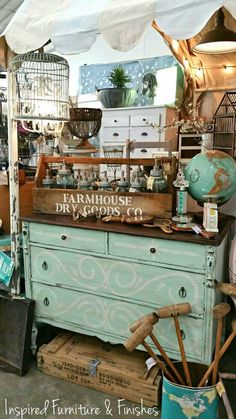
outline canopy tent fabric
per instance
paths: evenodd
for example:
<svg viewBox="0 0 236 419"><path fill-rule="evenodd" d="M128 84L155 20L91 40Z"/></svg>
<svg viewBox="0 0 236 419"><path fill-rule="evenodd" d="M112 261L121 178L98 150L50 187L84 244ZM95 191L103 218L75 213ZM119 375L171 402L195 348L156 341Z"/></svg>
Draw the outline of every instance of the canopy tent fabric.
<svg viewBox="0 0 236 419"><path fill-rule="evenodd" d="M162 35L172 52L172 53L184 69L186 77L189 83L191 81L193 89L202 89L209 90L221 88L225 90L235 88L236 53L233 53L214 55L192 53L192 47L196 44L203 34L214 27L216 15L216 12L210 19L202 30L195 36L186 40L182 40L176 41L162 31L155 21L152 26ZM224 7L223 9L225 16L225 24L227 28L236 31L236 21L228 11Z"/></svg>
<svg viewBox="0 0 236 419"><path fill-rule="evenodd" d="M36 50L50 39L58 52L62 54L76 54L89 49L95 41L98 33L101 33L111 48L121 51L131 50L141 39L147 27L155 18L161 31L174 39L188 39L196 35L205 25L215 11L224 5L234 18L236 15L236 2L232 0L175 0L174 5L172 0L133 0L129 2L125 0L91 0L87 1L81 0L39 0L25 0L3 33L10 48L17 53L24 53L31 50Z"/></svg>
<svg viewBox="0 0 236 419"><path fill-rule="evenodd" d="M3 32L6 27L11 20L13 16L19 7L23 2L25 0L7 0L9 1L4 0L0 0L0 33Z"/></svg>

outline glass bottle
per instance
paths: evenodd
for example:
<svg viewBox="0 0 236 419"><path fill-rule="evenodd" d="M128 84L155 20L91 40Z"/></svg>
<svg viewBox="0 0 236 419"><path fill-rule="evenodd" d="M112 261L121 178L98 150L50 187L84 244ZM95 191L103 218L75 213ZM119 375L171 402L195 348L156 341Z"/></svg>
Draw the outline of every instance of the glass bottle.
<svg viewBox="0 0 236 419"><path fill-rule="evenodd" d="M112 188L111 183L108 178L107 176L107 172L104 172L104 176L99 183L99 190L106 191L112 191Z"/></svg>
<svg viewBox="0 0 236 419"><path fill-rule="evenodd" d="M42 181L42 186L45 188L52 188L54 185L54 179L50 177L49 173L49 169L46 169L46 176Z"/></svg>
<svg viewBox="0 0 236 419"><path fill-rule="evenodd" d="M139 164L138 166L137 173L136 173L138 178L139 178L141 186L141 192L145 192L147 188L147 179L144 173L144 172L143 168L142 170Z"/></svg>
<svg viewBox="0 0 236 419"><path fill-rule="evenodd" d="M91 182L88 178L88 177L84 176L86 177L81 177L79 181L78 182L78 189L83 190L90 190L92 189Z"/></svg>
<svg viewBox="0 0 236 419"><path fill-rule="evenodd" d="M168 191L168 183L165 177L164 176L164 170L162 166L158 166L156 160L155 165L151 171L150 170L150 175L147 182L147 190L150 192L160 193L164 193Z"/></svg>
<svg viewBox="0 0 236 419"><path fill-rule="evenodd" d="M130 187L129 192L134 192L134 193L138 192L142 192L143 190L143 186L139 177L137 175L133 181L131 181L131 183Z"/></svg>
<svg viewBox="0 0 236 419"><path fill-rule="evenodd" d="M58 186L62 188L74 188L75 186L75 182L70 169L67 167L66 166L65 162L64 160L61 168L58 172L57 181Z"/></svg>
<svg viewBox="0 0 236 419"><path fill-rule="evenodd" d="M128 192L129 190L129 182L125 179L124 175L124 171L121 171L121 176L120 180L117 180L117 192Z"/></svg>

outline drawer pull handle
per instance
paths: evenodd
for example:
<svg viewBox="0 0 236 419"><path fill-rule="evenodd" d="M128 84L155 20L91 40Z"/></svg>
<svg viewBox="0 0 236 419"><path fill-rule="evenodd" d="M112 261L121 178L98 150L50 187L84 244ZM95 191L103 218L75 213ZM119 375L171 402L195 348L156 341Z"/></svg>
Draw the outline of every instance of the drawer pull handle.
<svg viewBox="0 0 236 419"><path fill-rule="evenodd" d="M179 296L183 298L185 298L187 293L185 288L183 287L182 286L179 290Z"/></svg>
<svg viewBox="0 0 236 419"><path fill-rule="evenodd" d="M146 118L143 118L143 121L146 121Z"/></svg>
<svg viewBox="0 0 236 419"><path fill-rule="evenodd" d="M156 249L154 248L150 248L150 253L154 254L155 252L156 254Z"/></svg>
<svg viewBox="0 0 236 419"><path fill-rule="evenodd" d="M46 296L43 302L45 306L49 306L49 300Z"/></svg>
<svg viewBox="0 0 236 419"><path fill-rule="evenodd" d="M145 149L141 149L140 152L145 153L148 151Z"/></svg>
<svg viewBox="0 0 236 419"><path fill-rule="evenodd" d="M115 123L118 122L116 119L114 121Z"/></svg>
<svg viewBox="0 0 236 419"><path fill-rule="evenodd" d="M142 132L141 135L144 136L148 136L148 133L146 132Z"/></svg>
<svg viewBox="0 0 236 419"><path fill-rule="evenodd" d="M115 132L114 134L113 132L113 136L118 137L119 135L119 133Z"/></svg>
<svg viewBox="0 0 236 419"><path fill-rule="evenodd" d="M43 270L47 270L48 269L48 265L46 261L45 260L42 264L42 266Z"/></svg>
<svg viewBox="0 0 236 419"><path fill-rule="evenodd" d="M185 332L181 329L180 331L182 339L183 340L184 340L186 336L185 337Z"/></svg>
<svg viewBox="0 0 236 419"><path fill-rule="evenodd" d="M67 236L66 235L62 235L61 238L62 240L66 240L67 238Z"/></svg>

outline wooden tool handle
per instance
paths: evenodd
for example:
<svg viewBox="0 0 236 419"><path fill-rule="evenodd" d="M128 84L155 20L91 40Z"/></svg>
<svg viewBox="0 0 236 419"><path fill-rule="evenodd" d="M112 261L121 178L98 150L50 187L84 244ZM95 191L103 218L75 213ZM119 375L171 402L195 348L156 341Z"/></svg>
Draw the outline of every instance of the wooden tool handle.
<svg viewBox="0 0 236 419"><path fill-rule="evenodd" d="M157 349L158 349L161 355L165 361L172 370L177 378L180 384L185 385L185 383L181 376L176 368L173 363L168 356L153 333L150 333L150 336Z"/></svg>
<svg viewBox="0 0 236 419"><path fill-rule="evenodd" d="M181 303L183 304L178 304L167 306L162 307L156 310L156 312L159 318L169 318L173 316L175 316L187 314L191 312L191 307L189 303Z"/></svg>
<svg viewBox="0 0 236 419"><path fill-rule="evenodd" d="M236 284L224 283L222 283L216 282L216 288L220 290L220 291L226 295L229 295L233 297L236 297Z"/></svg>
<svg viewBox="0 0 236 419"><path fill-rule="evenodd" d="M221 339L223 328L223 318L219 318L218 321L217 328L216 341L215 350L214 363L212 379L212 385L216 385L218 367L219 361L219 356Z"/></svg>
<svg viewBox="0 0 236 419"><path fill-rule="evenodd" d="M224 317L228 314L231 309L231 306L227 303L219 303L221 304L217 304L212 310L214 319L219 319Z"/></svg>
<svg viewBox="0 0 236 419"><path fill-rule="evenodd" d="M159 319L158 315L154 312L152 313L150 313L142 317L135 322L131 324L129 328L131 333L134 333L137 328L141 326L144 322L148 322L152 325L156 324L159 320Z"/></svg>
<svg viewBox="0 0 236 419"><path fill-rule="evenodd" d="M220 360L228 348L235 337L236 335L236 320L233 320L232 323L232 331L230 335L228 337L224 344L220 350L219 355L219 360ZM197 388L198 387L200 387L204 386L210 375L213 370L215 364L215 360L213 360L213 361L208 368L206 372L198 384Z"/></svg>
<svg viewBox="0 0 236 419"><path fill-rule="evenodd" d="M120 223L125 222L125 217L124 215L120 216L115 216L109 215L111 216L106 216L101 219L102 222L112 222L110 223L114 222L115 223L120 222L122 222Z"/></svg>
<svg viewBox="0 0 236 419"><path fill-rule="evenodd" d="M124 344L125 347L127 351L131 352L135 349L136 349L139 344L143 343L143 342L147 336L151 333L153 328L152 324L148 322L143 322L128 339Z"/></svg>
<svg viewBox="0 0 236 419"><path fill-rule="evenodd" d="M192 384L188 366L186 357L183 343L178 318L177 316L174 316L174 320L178 342L181 356L183 367L184 370L187 383L190 386L192 386Z"/></svg>
<svg viewBox="0 0 236 419"><path fill-rule="evenodd" d="M172 381L174 383L176 383L176 381L172 375L166 368L165 366L159 358L153 351L148 344L144 341L142 344L148 353L156 362L156 363L162 371L166 377Z"/></svg>

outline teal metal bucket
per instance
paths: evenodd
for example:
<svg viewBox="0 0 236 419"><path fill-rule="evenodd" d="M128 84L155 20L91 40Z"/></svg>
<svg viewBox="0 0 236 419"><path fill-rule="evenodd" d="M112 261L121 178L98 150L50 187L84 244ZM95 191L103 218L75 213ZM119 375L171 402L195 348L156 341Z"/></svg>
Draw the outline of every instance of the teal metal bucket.
<svg viewBox="0 0 236 419"><path fill-rule="evenodd" d="M161 419L196 419L217 419L218 415L219 396L215 385L198 388L197 385L200 380L203 376L207 369L207 366L202 364L188 362L188 364L192 381L193 387L189 387L173 383L164 376L163 377L162 396L161 413ZM184 378L184 374L181 363L175 363L175 365L183 378Z"/></svg>

